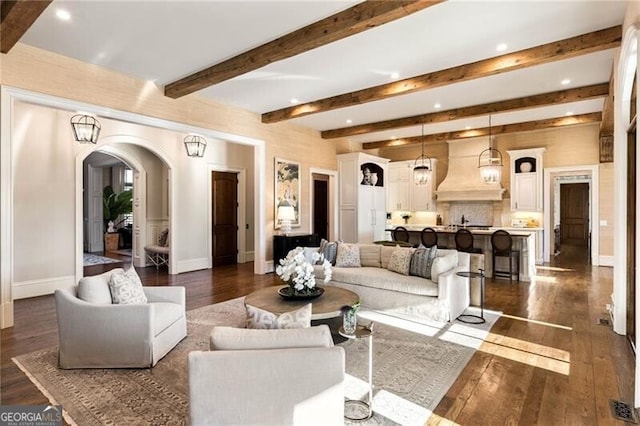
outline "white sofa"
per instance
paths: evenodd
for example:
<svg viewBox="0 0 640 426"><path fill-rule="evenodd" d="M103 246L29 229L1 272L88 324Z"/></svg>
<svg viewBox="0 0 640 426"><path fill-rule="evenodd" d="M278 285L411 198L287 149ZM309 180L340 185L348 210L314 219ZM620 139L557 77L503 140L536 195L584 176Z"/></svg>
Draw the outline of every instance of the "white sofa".
<svg viewBox="0 0 640 426"><path fill-rule="evenodd" d="M417 276L405 275L386 269L390 258L394 250L414 250L409 248L391 247L372 244L359 244L362 264L368 266L354 267L333 267L331 281L327 284L353 291L359 295L363 306L371 309L402 314L429 320L442 321L451 321L458 317L470 304L469 280L455 274L461 271L470 271L470 254L455 250L437 249L437 257L448 256L448 260L455 258L453 262L447 261L448 266L441 267L434 264L435 281ZM317 279L323 277L322 268L318 265L314 266ZM318 248L306 248L308 252Z"/></svg>
<svg viewBox="0 0 640 426"><path fill-rule="evenodd" d="M344 425L344 394L345 360L344 348L333 345L330 331L327 324L311 328L262 330L214 327L211 334L210 351L195 351L190 353L188 358L189 380L189 409L191 425Z"/></svg>

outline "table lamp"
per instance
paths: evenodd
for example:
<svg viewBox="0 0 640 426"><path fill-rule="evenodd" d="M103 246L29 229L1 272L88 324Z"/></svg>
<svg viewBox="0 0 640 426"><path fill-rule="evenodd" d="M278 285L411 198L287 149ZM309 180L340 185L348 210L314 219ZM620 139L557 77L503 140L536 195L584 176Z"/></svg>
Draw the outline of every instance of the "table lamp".
<svg viewBox="0 0 640 426"><path fill-rule="evenodd" d="M280 223L283 231L287 237L291 231L291 224L294 219L295 221L295 212L294 207L284 200L278 207L277 214L277 219Z"/></svg>

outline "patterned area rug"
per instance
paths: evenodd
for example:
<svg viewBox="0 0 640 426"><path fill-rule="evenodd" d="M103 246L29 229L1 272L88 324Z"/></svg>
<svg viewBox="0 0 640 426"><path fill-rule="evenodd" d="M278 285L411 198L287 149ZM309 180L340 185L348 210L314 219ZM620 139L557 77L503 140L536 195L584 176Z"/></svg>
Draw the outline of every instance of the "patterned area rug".
<svg viewBox="0 0 640 426"><path fill-rule="evenodd" d="M61 370L57 368L57 348L38 351L16 357L13 361L53 403L62 405L67 423L83 425L126 424L182 425L188 423L187 355L192 350L208 350L208 336L212 325L243 326L245 315L243 299L240 298L187 312L188 322L188 336L152 369L111 369ZM375 312L362 313L363 321L374 320L373 350L374 417L364 424L423 424L457 377L500 314L484 312L488 322L480 326L468 326L456 322L448 324L416 322ZM346 351L347 375L346 395L350 398L360 398L366 396L368 351L365 340L349 340L341 344Z"/></svg>
<svg viewBox="0 0 640 426"><path fill-rule="evenodd" d="M88 266L101 264L118 263L123 262L120 260L111 258L93 254L87 253L83 253L83 266Z"/></svg>

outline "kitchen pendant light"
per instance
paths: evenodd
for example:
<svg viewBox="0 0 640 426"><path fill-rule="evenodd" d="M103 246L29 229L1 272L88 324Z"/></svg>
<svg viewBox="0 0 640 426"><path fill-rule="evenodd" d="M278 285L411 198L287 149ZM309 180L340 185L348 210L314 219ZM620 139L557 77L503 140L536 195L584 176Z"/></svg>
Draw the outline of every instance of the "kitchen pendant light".
<svg viewBox="0 0 640 426"><path fill-rule="evenodd" d="M413 169L414 181L416 185L424 185L428 184L431 180L432 170L432 163L431 158L427 157L424 153L424 123L422 126L422 151L420 156L416 158ZM420 161L420 164L417 162Z"/></svg>
<svg viewBox="0 0 640 426"><path fill-rule="evenodd" d="M502 154L496 149L492 148L491 123L491 114L489 117L489 147L480 153L478 160L478 168L479 166L481 180L486 184L492 184L501 182L501 177L503 165L502 160Z"/></svg>
<svg viewBox="0 0 640 426"><path fill-rule="evenodd" d="M96 144L98 139L101 128L100 123L92 116L84 114L78 114L71 117L70 121L72 128L75 140L80 143L89 143Z"/></svg>

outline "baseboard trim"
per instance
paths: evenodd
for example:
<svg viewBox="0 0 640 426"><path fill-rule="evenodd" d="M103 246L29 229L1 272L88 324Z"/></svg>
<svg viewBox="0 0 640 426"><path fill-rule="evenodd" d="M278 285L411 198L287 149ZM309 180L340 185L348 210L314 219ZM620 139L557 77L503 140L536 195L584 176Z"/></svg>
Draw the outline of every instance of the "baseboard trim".
<svg viewBox="0 0 640 426"><path fill-rule="evenodd" d="M599 258L599 265L597 266L613 267L614 265L614 256L608 256L600 255Z"/></svg>
<svg viewBox="0 0 640 426"><path fill-rule="evenodd" d="M275 271L274 262L275 261L271 260L265 262L266 273L270 273Z"/></svg>
<svg viewBox="0 0 640 426"><path fill-rule="evenodd" d="M201 258L199 259L195 259L177 262L176 267L177 271L173 272L178 274L188 272L211 268L210 259L208 258Z"/></svg>
<svg viewBox="0 0 640 426"><path fill-rule="evenodd" d="M4 303L0 305L1 310L0 323L0 328L5 329L3 328L13 327L14 323L14 307L12 302L7 302L9 303Z"/></svg>
<svg viewBox="0 0 640 426"><path fill-rule="evenodd" d="M76 278L73 276L66 276L46 279L34 280L13 283L12 290L12 298L15 300L52 294L58 289L68 288L76 285Z"/></svg>
<svg viewBox="0 0 640 426"><path fill-rule="evenodd" d="M251 262L255 260L255 252L253 251L245 251L244 254L244 262L242 263Z"/></svg>

